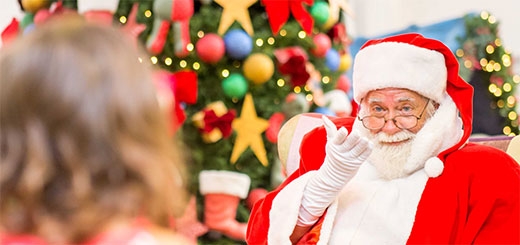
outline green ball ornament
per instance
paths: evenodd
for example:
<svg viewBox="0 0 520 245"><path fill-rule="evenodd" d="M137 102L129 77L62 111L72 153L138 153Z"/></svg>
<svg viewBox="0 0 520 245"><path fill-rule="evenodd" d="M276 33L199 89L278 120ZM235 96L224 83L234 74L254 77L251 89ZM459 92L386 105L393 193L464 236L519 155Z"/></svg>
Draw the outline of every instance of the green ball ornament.
<svg viewBox="0 0 520 245"><path fill-rule="evenodd" d="M317 26L321 26L325 24L329 18L329 6L327 2L322 1L318 1L314 3L314 4L310 9L310 13L313 18L314 18L316 27Z"/></svg>
<svg viewBox="0 0 520 245"><path fill-rule="evenodd" d="M244 76L241 75L241 74L235 73L229 76L222 81L222 85L223 91L226 96L230 98L236 98L240 99L244 97L248 89L248 83Z"/></svg>
<svg viewBox="0 0 520 245"><path fill-rule="evenodd" d="M34 23L34 14L32 13L26 13L23 17L20 23L21 28L24 29L28 26Z"/></svg>

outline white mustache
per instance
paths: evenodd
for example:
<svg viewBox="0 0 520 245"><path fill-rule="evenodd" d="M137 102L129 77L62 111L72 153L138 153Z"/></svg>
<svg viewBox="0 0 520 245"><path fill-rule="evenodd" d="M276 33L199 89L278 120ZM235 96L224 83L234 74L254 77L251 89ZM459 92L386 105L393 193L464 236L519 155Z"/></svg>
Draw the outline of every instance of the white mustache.
<svg viewBox="0 0 520 245"><path fill-rule="evenodd" d="M381 132L376 135L374 139L379 143L391 143L414 139L415 135L415 134L408 131L402 131L393 135L388 135L387 133Z"/></svg>

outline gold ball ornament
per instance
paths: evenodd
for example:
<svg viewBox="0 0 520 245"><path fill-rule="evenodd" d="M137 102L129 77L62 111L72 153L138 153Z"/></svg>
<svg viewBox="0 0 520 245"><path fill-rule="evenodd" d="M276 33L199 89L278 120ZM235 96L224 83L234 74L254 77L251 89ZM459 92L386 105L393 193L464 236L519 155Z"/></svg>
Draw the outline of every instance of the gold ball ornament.
<svg viewBox="0 0 520 245"><path fill-rule="evenodd" d="M21 5L22 5L25 12L34 13L41 9L48 8L50 5L50 0L21 0Z"/></svg>
<svg viewBox="0 0 520 245"><path fill-rule="evenodd" d="M348 70L349 70L352 64L352 58L350 54L344 54L340 56L340 63L337 71L344 72Z"/></svg>
<svg viewBox="0 0 520 245"><path fill-rule="evenodd" d="M251 55L244 61L243 68L244 76L249 80L258 85L267 82L271 78L274 73L274 65L272 59L268 56L262 53L256 53Z"/></svg>

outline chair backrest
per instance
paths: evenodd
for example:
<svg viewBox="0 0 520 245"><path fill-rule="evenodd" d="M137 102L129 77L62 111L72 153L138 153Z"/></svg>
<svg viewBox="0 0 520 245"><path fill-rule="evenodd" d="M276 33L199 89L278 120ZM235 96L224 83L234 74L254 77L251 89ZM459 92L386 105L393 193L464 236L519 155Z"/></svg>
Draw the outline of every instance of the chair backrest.
<svg viewBox="0 0 520 245"><path fill-rule="evenodd" d="M297 169L300 161L299 148L301 142L304 135L313 129L322 125L321 113L302 113L291 118L282 126L278 135L278 152L281 164L284 169L285 174L289 175ZM488 136L470 137L469 141L480 144L487 145L500 149L513 157L516 161L520 163L520 135L518 136Z"/></svg>

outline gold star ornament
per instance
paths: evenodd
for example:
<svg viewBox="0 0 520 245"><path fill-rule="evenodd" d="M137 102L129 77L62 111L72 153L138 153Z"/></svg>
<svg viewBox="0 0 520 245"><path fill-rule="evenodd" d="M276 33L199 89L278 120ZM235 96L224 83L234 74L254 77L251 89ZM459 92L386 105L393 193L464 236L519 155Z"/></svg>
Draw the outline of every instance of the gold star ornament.
<svg viewBox="0 0 520 245"><path fill-rule="evenodd" d="M347 2L347 0L329 0L329 12L330 10L331 19L335 20L337 22L339 19L339 17L341 9L346 12L346 14L352 17L354 17L354 12Z"/></svg>
<svg viewBox="0 0 520 245"><path fill-rule="evenodd" d="M251 37L254 32L249 13L248 8L259 0L216 0L214 1L224 8L221 17L218 32L222 36L234 22L236 20L244 29Z"/></svg>
<svg viewBox="0 0 520 245"><path fill-rule="evenodd" d="M251 149L262 165L267 166L268 162L265 148L261 134L268 128L269 124L267 120L257 117L256 111L254 105L252 95L248 93L245 97L241 111L240 118L235 119L232 124L232 128L238 133L235 141L230 160L233 165L241 155L249 146Z"/></svg>

